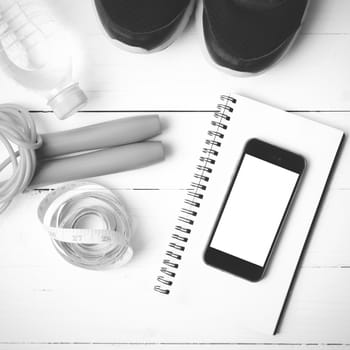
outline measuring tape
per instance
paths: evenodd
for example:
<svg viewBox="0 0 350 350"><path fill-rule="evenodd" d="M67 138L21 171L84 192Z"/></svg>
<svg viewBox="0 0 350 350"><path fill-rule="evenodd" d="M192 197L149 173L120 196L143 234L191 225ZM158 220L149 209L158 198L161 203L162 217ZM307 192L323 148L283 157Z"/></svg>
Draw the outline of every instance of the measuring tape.
<svg viewBox="0 0 350 350"><path fill-rule="evenodd" d="M55 247L62 257L72 264L85 268L98 269L114 264L121 266L127 263L133 255L133 251L130 245L130 241L132 230L130 219L124 207L115 193L103 186L90 182L79 182L63 186L51 192L43 199L38 208L38 218L47 231ZM104 227L100 228L79 228L83 220L96 216Z"/></svg>

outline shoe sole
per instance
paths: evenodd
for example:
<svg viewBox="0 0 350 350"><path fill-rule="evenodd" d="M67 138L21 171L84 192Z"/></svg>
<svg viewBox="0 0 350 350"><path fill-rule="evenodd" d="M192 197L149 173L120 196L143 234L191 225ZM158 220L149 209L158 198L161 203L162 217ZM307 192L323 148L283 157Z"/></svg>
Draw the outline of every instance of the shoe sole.
<svg viewBox="0 0 350 350"><path fill-rule="evenodd" d="M201 38L200 40L201 44L201 49L207 61L213 66L217 69L224 72L236 77L255 77L264 74L268 70L282 61L289 52L291 48L294 44L296 40L299 35L305 20L310 4L310 0L308 2L305 9L300 25L286 49L278 59L269 66L261 71L255 72L248 72L240 71L221 66L214 61L211 57L206 47L203 26L203 1L201 0L197 7L196 14L197 30L199 31Z"/></svg>
<svg viewBox="0 0 350 350"><path fill-rule="evenodd" d="M129 52L141 54L145 54L158 52L163 50L170 46L179 36L185 29L190 20L191 16L194 11L196 0L191 0L177 28L171 36L163 43L159 46L151 50L148 50L140 47L134 46L129 45L117 40L110 37L103 26L99 17L96 6L94 0L91 0L91 4L92 4L95 15L96 20L105 37L116 47L120 48Z"/></svg>

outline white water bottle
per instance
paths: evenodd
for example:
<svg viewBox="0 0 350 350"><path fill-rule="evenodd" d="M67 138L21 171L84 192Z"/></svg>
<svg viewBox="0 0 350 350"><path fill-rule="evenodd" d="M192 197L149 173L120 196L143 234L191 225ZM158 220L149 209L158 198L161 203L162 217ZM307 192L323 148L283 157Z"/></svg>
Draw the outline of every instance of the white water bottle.
<svg viewBox="0 0 350 350"><path fill-rule="evenodd" d="M87 102L87 97L76 82L72 82L72 66L70 50L63 32L53 18L48 9L40 0L0 0L0 64L11 77L26 88L32 89L45 96L49 105L59 119L64 119L72 115L83 107Z"/></svg>

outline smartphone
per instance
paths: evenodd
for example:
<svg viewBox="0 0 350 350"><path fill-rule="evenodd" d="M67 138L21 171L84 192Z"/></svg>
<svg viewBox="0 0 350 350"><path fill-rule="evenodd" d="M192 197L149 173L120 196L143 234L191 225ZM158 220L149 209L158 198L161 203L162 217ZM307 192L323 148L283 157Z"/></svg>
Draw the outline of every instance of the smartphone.
<svg viewBox="0 0 350 350"><path fill-rule="evenodd" d="M305 160L302 156L278 147L257 139L252 139L247 142L239 163L238 168L233 178L217 218L215 225L204 254L204 259L207 264L254 282L261 280L265 272L274 247L295 195L303 173L305 169Z"/></svg>

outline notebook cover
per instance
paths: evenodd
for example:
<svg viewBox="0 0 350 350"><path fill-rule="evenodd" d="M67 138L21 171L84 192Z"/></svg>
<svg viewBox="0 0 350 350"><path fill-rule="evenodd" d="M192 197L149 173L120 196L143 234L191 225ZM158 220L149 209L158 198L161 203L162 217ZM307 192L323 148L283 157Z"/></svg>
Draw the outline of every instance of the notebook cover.
<svg viewBox="0 0 350 350"><path fill-rule="evenodd" d="M237 95L231 95L236 101L232 106L233 112L225 112L232 119L227 123L227 129L223 131L224 135L210 179L191 231L190 238L186 245L168 296L163 297L172 300L168 307L170 312L176 313L179 303L189 317L193 317L193 322L200 320L220 320L220 326L241 327L248 327L267 334L274 334L301 255L328 180L335 159L343 138L344 132L322 124L266 105ZM203 255L220 207L246 143L250 138L257 138L304 156L307 163L307 167L291 210L279 239L264 279L257 283L253 283L206 265L203 259Z"/></svg>

